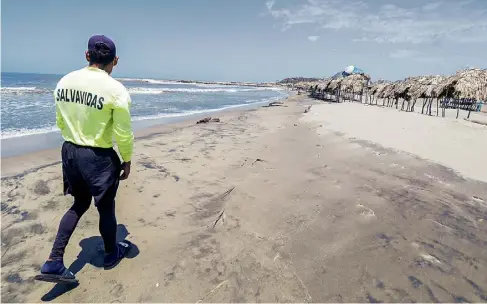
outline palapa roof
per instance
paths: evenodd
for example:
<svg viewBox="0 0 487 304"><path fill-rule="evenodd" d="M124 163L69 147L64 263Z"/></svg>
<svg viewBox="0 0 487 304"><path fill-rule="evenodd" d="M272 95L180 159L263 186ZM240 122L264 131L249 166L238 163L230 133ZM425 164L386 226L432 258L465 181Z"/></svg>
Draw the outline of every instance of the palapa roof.
<svg viewBox="0 0 487 304"><path fill-rule="evenodd" d="M318 89L322 92L332 92L339 88L345 91L349 91L358 92L362 90L366 86L368 81L370 80L370 76L363 74L352 74L352 75L340 78L336 78L330 77L325 79L318 84Z"/></svg>
<svg viewBox="0 0 487 304"><path fill-rule="evenodd" d="M411 95L409 93L410 89L419 83L424 76L417 76L413 77L409 77L404 80L405 81L400 81L394 88L394 94L396 98L399 97L407 100L411 99Z"/></svg>
<svg viewBox="0 0 487 304"><path fill-rule="evenodd" d="M340 84L343 79L344 78L340 78L338 79L332 79L328 85L327 87L327 91L333 92L334 91L340 87Z"/></svg>
<svg viewBox="0 0 487 304"><path fill-rule="evenodd" d="M396 97L395 92L396 88L397 88L401 85L402 81L397 81L390 83L386 84L378 94L378 97L383 98L394 98Z"/></svg>
<svg viewBox="0 0 487 304"><path fill-rule="evenodd" d="M341 89L345 91L354 92L359 92L363 90L367 85L369 80L370 80L370 76L369 76L365 74L353 74L351 75L341 79Z"/></svg>
<svg viewBox="0 0 487 304"><path fill-rule="evenodd" d="M370 94L374 95L378 95L386 88L391 84L391 82L383 80L379 80L379 81L373 83L370 88Z"/></svg>
<svg viewBox="0 0 487 304"><path fill-rule="evenodd" d="M311 89L317 89L318 85L322 82L320 81L314 81L312 82L308 82L307 87L307 89L313 90Z"/></svg>
<svg viewBox="0 0 487 304"><path fill-rule="evenodd" d="M432 92L438 97L445 97L465 99L486 100L487 98L487 70L483 69L468 69L459 71L454 75L448 78L437 86Z"/></svg>
<svg viewBox="0 0 487 304"><path fill-rule="evenodd" d="M415 84L413 84L408 93L412 99L436 97L433 91L440 84L448 78L444 76L437 75L433 76L423 76L419 78Z"/></svg>
<svg viewBox="0 0 487 304"><path fill-rule="evenodd" d="M332 79L333 78L329 77L327 78L326 78L322 81L319 82L318 87L317 87L320 92L324 92L327 91L328 86L332 80Z"/></svg>

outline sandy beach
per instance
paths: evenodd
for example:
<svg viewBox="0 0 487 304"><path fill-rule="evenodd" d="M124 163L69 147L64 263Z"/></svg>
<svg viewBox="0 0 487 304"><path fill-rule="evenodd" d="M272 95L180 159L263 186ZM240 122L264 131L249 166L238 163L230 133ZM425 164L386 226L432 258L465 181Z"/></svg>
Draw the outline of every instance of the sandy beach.
<svg viewBox="0 0 487 304"><path fill-rule="evenodd" d="M80 285L70 287L32 281L48 255L61 217L72 202L72 198L63 196L59 150L53 150L2 159L2 302L363 302L487 302L487 131L487 127L462 120L435 117L360 104L329 104L316 102L303 96L294 96L287 99L284 106L227 112L218 115L222 122L196 125L193 121L151 128L137 135L132 176L121 184L116 203L120 239L128 239L137 246L131 256L110 272L102 270L103 246L98 230L98 213L92 207L80 221L66 251L65 264L77 273ZM302 113L311 104L310 113Z"/></svg>

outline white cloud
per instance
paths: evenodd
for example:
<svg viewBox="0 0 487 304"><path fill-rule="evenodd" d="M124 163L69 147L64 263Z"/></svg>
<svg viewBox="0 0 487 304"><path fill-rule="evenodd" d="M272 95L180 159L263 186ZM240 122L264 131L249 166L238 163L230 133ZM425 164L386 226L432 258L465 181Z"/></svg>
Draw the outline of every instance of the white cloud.
<svg viewBox="0 0 487 304"><path fill-rule="evenodd" d="M484 0L473 0L469 2L451 2L445 3L437 2L415 7L403 7L392 4L372 7L373 2L350 0L308 0L297 6L281 7L276 7L276 3L272 1L266 3L269 13L280 22L283 30L300 25L309 24L317 25L324 30L342 31L347 30L356 35L353 41L369 41L379 43L405 43L414 44L431 43L439 41L445 41L451 43L462 43L487 42L487 10L475 9L472 3L485 3Z"/></svg>
<svg viewBox="0 0 487 304"><path fill-rule="evenodd" d="M418 62L427 64L432 63L439 63L443 61L443 58L442 58L438 56L431 56L420 51L407 49L399 49L392 52L391 52L389 56L394 59L403 60L412 60Z"/></svg>
<svg viewBox="0 0 487 304"><path fill-rule="evenodd" d="M436 10L440 7L442 3L440 2L434 2L427 4L422 7L422 10L427 11L432 11Z"/></svg>
<svg viewBox="0 0 487 304"><path fill-rule="evenodd" d="M400 49L392 52L391 51L390 57L393 58L409 58L414 56L420 54L420 52L414 50Z"/></svg>
<svg viewBox="0 0 487 304"><path fill-rule="evenodd" d="M425 56L420 56L416 58L414 58L414 60L421 63L430 64L434 64L443 63L445 62L444 58L435 56L431 56L423 55Z"/></svg>
<svg viewBox="0 0 487 304"><path fill-rule="evenodd" d="M271 0L272 1L267 1L266 4L268 10L272 10L273 7L275 3L275 1Z"/></svg>
<svg viewBox="0 0 487 304"><path fill-rule="evenodd" d="M321 36L308 36L308 40L314 42L316 42L319 38Z"/></svg>
<svg viewBox="0 0 487 304"><path fill-rule="evenodd" d="M382 6L378 12L378 16L385 19L407 18L411 18L414 17L414 13L411 11L407 9L402 8L392 4L387 4Z"/></svg>

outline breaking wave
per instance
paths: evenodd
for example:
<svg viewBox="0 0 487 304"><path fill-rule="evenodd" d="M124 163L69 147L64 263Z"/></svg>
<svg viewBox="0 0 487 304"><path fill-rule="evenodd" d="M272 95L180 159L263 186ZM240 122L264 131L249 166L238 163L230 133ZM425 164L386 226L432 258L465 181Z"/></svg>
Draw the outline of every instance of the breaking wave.
<svg viewBox="0 0 487 304"><path fill-rule="evenodd" d="M45 88L29 87L2 87L1 89L1 93L4 94L12 94L16 95L29 94L33 94L48 93L52 91L50 90Z"/></svg>
<svg viewBox="0 0 487 304"><path fill-rule="evenodd" d="M222 88L224 87L210 88L150 88L138 87L136 88L129 88L129 93L134 94L152 94L175 93L216 93L214 92L231 93L243 92L254 91L283 91L279 88L265 87L245 88L237 87L230 87Z"/></svg>
<svg viewBox="0 0 487 304"><path fill-rule="evenodd" d="M58 131L57 127L53 126L49 127L48 127L33 129L24 129L26 128L18 129L3 130L2 129L0 138L3 139L13 138L26 136L33 135L43 134Z"/></svg>

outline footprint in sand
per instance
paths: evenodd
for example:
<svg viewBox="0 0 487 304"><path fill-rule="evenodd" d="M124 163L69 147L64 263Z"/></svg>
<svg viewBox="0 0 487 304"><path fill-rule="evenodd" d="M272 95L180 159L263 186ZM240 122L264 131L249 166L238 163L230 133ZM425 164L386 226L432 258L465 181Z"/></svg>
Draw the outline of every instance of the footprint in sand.
<svg viewBox="0 0 487 304"><path fill-rule="evenodd" d="M376 217L375 212L371 209L361 204L359 204L356 206L362 217L368 220L372 219Z"/></svg>
<svg viewBox="0 0 487 304"><path fill-rule="evenodd" d="M420 254L420 258L427 262L427 263L434 264L441 264L441 261L437 258L434 256L427 254Z"/></svg>
<svg viewBox="0 0 487 304"><path fill-rule="evenodd" d="M393 167L397 167L403 170L407 169L406 168L405 166L400 165L396 163L392 163L388 166Z"/></svg>
<svg viewBox="0 0 487 304"><path fill-rule="evenodd" d="M474 202L484 205L485 203L485 202L482 198L475 196L472 197L472 198Z"/></svg>
<svg viewBox="0 0 487 304"><path fill-rule="evenodd" d="M425 173L424 172L424 176L425 176L430 179L438 183L446 186L450 186L451 185L447 183L432 175Z"/></svg>

